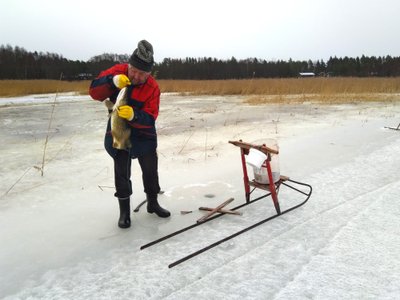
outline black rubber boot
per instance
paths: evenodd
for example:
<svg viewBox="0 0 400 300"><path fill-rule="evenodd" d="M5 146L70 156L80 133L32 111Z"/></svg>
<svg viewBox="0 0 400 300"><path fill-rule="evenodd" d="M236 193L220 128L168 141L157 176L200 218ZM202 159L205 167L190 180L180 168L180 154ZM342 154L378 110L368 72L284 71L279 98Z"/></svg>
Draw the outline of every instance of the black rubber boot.
<svg viewBox="0 0 400 300"><path fill-rule="evenodd" d="M130 211L130 199L129 197L127 198L119 198L118 201L119 201L120 215L118 222L118 226L121 228L128 228L131 226Z"/></svg>
<svg viewBox="0 0 400 300"><path fill-rule="evenodd" d="M147 212L150 213L155 213L158 217L165 218L170 217L170 212L160 206L157 199L157 195L153 196L149 196L148 194L147 199Z"/></svg>

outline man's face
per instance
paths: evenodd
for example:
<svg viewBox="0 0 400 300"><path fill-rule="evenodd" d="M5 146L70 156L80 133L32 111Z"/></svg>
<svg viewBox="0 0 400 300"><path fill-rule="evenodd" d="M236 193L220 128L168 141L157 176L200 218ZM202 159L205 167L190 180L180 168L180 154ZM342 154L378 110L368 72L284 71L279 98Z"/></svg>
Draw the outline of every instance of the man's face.
<svg viewBox="0 0 400 300"><path fill-rule="evenodd" d="M142 84L146 81L150 74L150 72L147 72L140 70L129 64L128 65L128 77L132 83L133 84L135 85Z"/></svg>

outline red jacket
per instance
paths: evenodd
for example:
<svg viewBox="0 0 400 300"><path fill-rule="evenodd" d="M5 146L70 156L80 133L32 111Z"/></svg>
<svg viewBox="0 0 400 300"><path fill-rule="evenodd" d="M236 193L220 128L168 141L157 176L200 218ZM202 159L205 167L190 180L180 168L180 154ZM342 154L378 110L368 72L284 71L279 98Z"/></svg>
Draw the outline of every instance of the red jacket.
<svg viewBox="0 0 400 300"><path fill-rule="evenodd" d="M153 77L149 76L147 80L144 84L128 87L128 103L134 110L134 119L128 123L132 128L131 133L132 151L132 156L137 157L149 151L155 151L157 144L157 137L155 123L159 113L160 95L160 91L157 83ZM112 79L114 75L123 74L128 75L128 64L118 64L102 72L96 79L92 81L89 91L90 96L95 100L102 101L108 98L115 103L117 97L120 90L114 86ZM108 125L106 137L111 135L109 123ZM111 154L107 147L110 147L105 140L107 151Z"/></svg>

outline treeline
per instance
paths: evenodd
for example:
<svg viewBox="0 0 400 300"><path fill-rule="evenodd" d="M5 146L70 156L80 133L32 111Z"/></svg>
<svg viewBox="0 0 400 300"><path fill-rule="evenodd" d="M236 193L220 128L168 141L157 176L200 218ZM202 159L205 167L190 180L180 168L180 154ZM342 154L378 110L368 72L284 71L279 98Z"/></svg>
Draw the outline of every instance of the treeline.
<svg viewBox="0 0 400 300"><path fill-rule="evenodd" d="M120 61L127 61L129 57L128 55L105 54L93 57L88 62L77 60L69 60L58 54L39 52L27 52L24 48L7 46L2 45L0 48L0 79L68 79L72 80L77 79L91 79L94 75Z"/></svg>
<svg viewBox="0 0 400 300"><path fill-rule="evenodd" d="M386 57L364 56L354 58L346 57L342 58L330 57L328 61L319 60L315 61L296 61L292 60L286 61L281 60L271 61L254 58L239 60L235 58L224 60L213 58L192 58L178 59L166 58L160 63L155 64L153 72L158 79L235 79L258 78L281 78L298 77L300 73L313 73L317 76L350 76L359 77L376 76L387 77L400 76L400 57ZM30 52L18 46L2 45L0 49L0 79L64 79L68 80L93 79L100 71L112 66L116 63L128 61L130 55L104 54L93 57L87 61L69 60L58 54L39 52Z"/></svg>
<svg viewBox="0 0 400 300"><path fill-rule="evenodd" d="M256 58L252 58L241 60L237 60L233 57L228 60L220 60L213 58L208 58L164 59L162 63L156 65L156 69L159 78L166 79L231 79L266 78L284 78L297 77L302 73L311 73L317 76L344 76L363 77L374 76L389 77L400 76L400 57L393 57L389 56L383 57L368 57L364 56L355 58L343 57L345 58L330 57L326 63L322 60L312 61L295 61L291 60L287 61L280 60L274 61L261 60Z"/></svg>

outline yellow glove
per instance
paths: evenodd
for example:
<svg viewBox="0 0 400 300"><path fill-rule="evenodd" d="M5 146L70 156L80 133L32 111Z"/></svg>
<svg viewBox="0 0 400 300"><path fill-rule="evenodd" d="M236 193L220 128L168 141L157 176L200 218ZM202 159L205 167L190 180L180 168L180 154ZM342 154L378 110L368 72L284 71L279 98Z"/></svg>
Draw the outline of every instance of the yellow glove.
<svg viewBox="0 0 400 300"><path fill-rule="evenodd" d="M113 82L115 86L119 89L122 89L131 84L131 83L129 79L126 75L122 74L117 75L113 76Z"/></svg>
<svg viewBox="0 0 400 300"><path fill-rule="evenodd" d="M132 107L127 105L123 105L123 106L118 107L117 112L119 117L126 119L129 121L131 121L134 117L134 111Z"/></svg>

